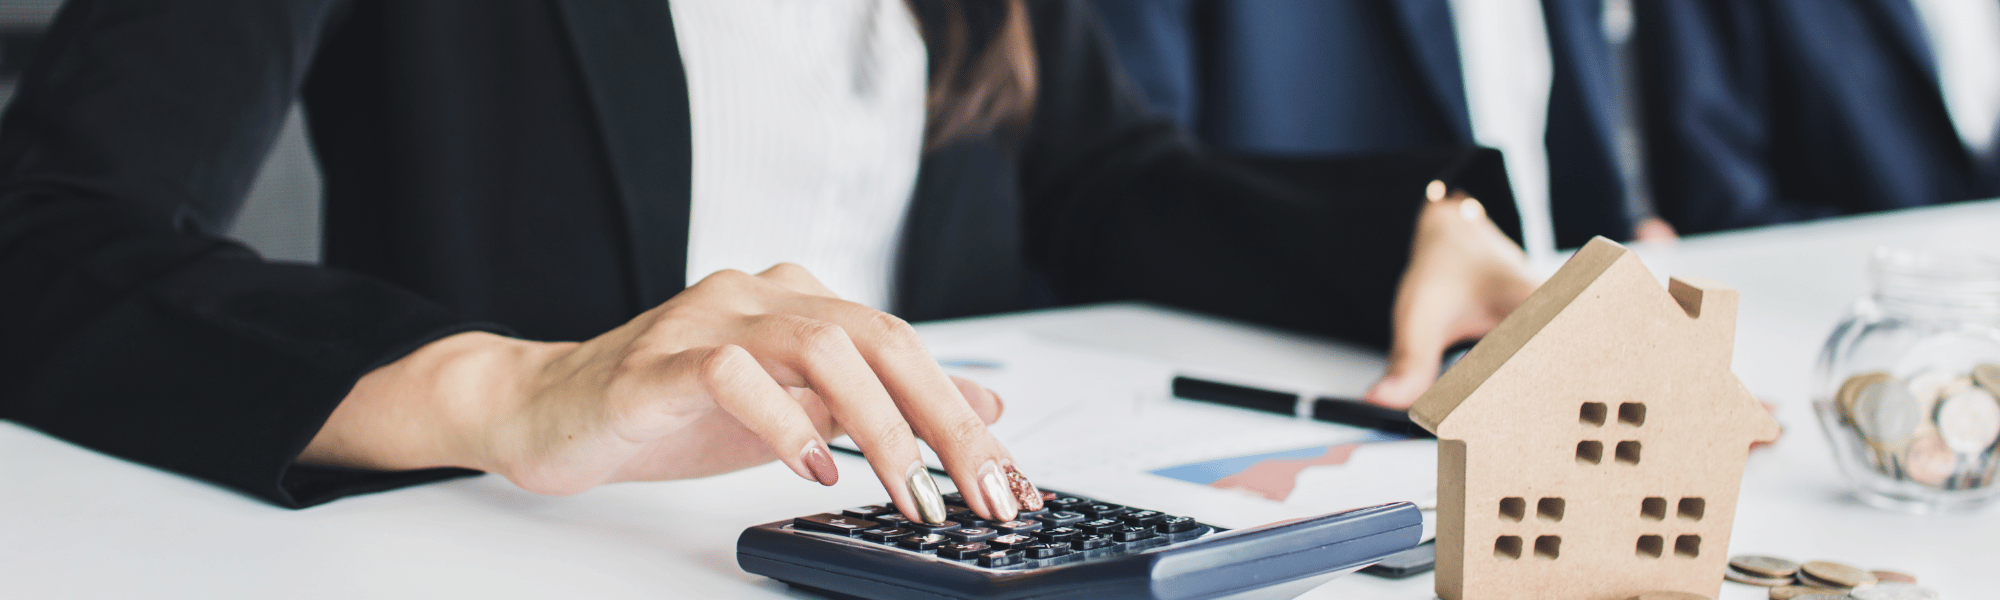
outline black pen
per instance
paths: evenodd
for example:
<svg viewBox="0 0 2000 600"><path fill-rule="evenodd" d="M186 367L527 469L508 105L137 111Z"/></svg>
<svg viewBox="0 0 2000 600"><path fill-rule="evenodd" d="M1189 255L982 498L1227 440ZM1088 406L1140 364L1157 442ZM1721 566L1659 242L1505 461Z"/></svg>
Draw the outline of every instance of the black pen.
<svg viewBox="0 0 2000 600"><path fill-rule="evenodd" d="M1411 421L1406 412L1350 399L1326 397L1307 399L1300 395L1177 375L1172 382L1172 393L1177 397L1290 416L1307 417L1322 421L1366 428L1413 438L1431 438L1435 435Z"/></svg>

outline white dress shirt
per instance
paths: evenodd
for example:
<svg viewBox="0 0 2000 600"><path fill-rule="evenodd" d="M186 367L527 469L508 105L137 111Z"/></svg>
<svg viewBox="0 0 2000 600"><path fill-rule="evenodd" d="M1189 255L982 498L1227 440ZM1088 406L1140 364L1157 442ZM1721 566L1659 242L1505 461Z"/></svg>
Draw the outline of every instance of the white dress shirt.
<svg viewBox="0 0 2000 600"><path fill-rule="evenodd" d="M1546 136L1549 101L1553 78L1553 64L1540 0L1450 0L1472 132L1478 144L1502 150L1522 222L1521 226L1526 254L1537 269L1552 272L1557 263L1550 205L1550 181Z"/></svg>
<svg viewBox="0 0 2000 600"><path fill-rule="evenodd" d="M755 273L782 261L802 264L842 298L889 310L901 233L921 157L928 67L924 43L904 0L675 0L669 3L688 83L692 131L692 188L687 274L689 285L718 270L731 268Z"/></svg>
<svg viewBox="0 0 2000 600"><path fill-rule="evenodd" d="M1996 128L2000 128L2000 0L1911 0L1923 23L1939 72L1940 86L1950 117L1962 140L1971 151L1982 160L1992 159L1995 149Z"/></svg>

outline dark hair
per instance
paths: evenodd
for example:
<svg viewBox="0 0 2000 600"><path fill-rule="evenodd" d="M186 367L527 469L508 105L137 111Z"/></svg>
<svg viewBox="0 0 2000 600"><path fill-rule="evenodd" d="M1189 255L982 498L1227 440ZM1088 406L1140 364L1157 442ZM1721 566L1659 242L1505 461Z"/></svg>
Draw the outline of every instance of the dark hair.
<svg viewBox="0 0 2000 600"><path fill-rule="evenodd" d="M1037 62L1027 8L1021 0L909 0L930 51L930 85L926 99L925 152L962 139L997 132L1010 135L1026 127L1033 111L1038 85Z"/></svg>

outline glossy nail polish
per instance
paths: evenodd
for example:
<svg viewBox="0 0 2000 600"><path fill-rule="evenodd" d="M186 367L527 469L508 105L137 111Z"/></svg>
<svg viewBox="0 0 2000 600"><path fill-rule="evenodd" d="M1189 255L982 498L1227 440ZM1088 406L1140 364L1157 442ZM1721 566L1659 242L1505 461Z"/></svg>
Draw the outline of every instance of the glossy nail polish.
<svg viewBox="0 0 2000 600"><path fill-rule="evenodd" d="M1013 520L1018 516L1019 505L1004 475L995 461L988 461L980 468L978 480L982 495L993 513L992 518L1003 521Z"/></svg>
<svg viewBox="0 0 2000 600"><path fill-rule="evenodd" d="M836 484L839 478L838 471L831 458L830 453L824 443L818 440L811 440L801 451L800 460L805 466L814 480L825 486L831 486Z"/></svg>
<svg viewBox="0 0 2000 600"><path fill-rule="evenodd" d="M1043 509L1043 493L1035 486L1018 470L1011 461L1003 465L1003 470L1005 474L1010 491L1016 500L1021 510L1028 511L1035 511Z"/></svg>
<svg viewBox="0 0 2000 600"><path fill-rule="evenodd" d="M919 519L928 524L940 524L946 520L946 511L941 492L920 460L912 463L906 475L907 486L915 504Z"/></svg>

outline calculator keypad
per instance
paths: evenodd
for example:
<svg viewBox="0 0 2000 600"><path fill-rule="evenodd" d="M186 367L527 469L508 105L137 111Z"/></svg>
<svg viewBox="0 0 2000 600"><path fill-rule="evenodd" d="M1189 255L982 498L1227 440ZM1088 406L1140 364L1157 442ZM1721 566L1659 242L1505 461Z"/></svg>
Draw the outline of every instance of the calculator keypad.
<svg viewBox="0 0 2000 600"><path fill-rule="evenodd" d="M795 518L791 526L795 529L858 539L892 551L920 553L970 566L1000 569L1030 569L1127 554L1200 537L1217 530L1189 518L1062 494L1045 494L1045 510L1021 512L1014 520L997 522L979 518L966 507L960 494L947 494L949 522L934 525L910 521L889 504L868 505Z"/></svg>

